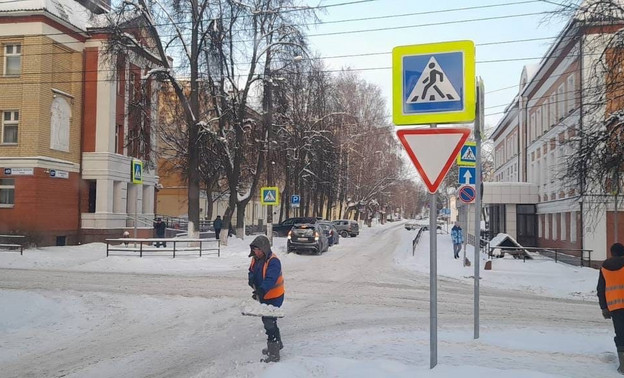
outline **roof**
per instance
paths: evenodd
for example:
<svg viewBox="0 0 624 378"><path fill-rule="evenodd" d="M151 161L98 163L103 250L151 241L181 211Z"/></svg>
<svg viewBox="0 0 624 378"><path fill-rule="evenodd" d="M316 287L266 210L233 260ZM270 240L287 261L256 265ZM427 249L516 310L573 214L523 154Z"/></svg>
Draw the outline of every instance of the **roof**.
<svg viewBox="0 0 624 378"><path fill-rule="evenodd" d="M0 2L0 15L8 15L12 14L21 15L25 13L40 12L48 13L63 21L64 21L81 30L86 31L93 13L79 2L72 0L21 0L19 1L8 1Z"/></svg>

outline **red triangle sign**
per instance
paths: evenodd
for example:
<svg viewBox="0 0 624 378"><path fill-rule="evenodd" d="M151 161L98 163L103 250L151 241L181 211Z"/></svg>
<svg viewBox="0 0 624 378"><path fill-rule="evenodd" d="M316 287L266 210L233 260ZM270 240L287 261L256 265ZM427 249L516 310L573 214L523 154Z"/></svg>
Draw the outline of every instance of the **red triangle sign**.
<svg viewBox="0 0 624 378"><path fill-rule="evenodd" d="M456 157L470 134L470 129L466 128L427 128L425 129L415 129L401 130L397 131L397 135L426 185L430 193L435 193L451 167Z"/></svg>

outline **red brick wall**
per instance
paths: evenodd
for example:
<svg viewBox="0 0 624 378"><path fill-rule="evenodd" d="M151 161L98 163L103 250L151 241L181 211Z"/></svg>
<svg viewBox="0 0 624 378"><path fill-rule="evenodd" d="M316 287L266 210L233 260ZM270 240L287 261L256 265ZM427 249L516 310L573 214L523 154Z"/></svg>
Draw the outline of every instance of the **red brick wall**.
<svg viewBox="0 0 624 378"><path fill-rule="evenodd" d="M615 237L615 212L611 211L607 213L607 237L606 244L604 247L607 252L607 255L610 256L610 248L613 243L616 242ZM624 209L618 211L618 237L617 242L624 243Z"/></svg>
<svg viewBox="0 0 624 378"><path fill-rule="evenodd" d="M78 192L79 182L78 173L69 173L69 179L53 178L49 176L49 171L36 167L32 176L6 176L0 171L0 178L15 178L15 204L13 208L0 208L0 232L6 233L11 232L30 235L43 245L55 245L57 236L67 236L67 244L76 243L79 225L78 206Z"/></svg>

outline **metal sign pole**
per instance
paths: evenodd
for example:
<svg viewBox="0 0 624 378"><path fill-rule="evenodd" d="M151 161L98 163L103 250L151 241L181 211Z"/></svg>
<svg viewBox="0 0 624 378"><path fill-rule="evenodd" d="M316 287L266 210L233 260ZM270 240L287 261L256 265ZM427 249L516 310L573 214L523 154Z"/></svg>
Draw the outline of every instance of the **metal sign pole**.
<svg viewBox="0 0 624 378"><path fill-rule="evenodd" d="M430 251L430 369L433 369L437 364L437 224L436 220L437 216L437 193L430 193L429 213ZM437 124L431 124L431 128L436 128Z"/></svg>
<svg viewBox="0 0 624 378"><path fill-rule="evenodd" d="M475 204L475 216L474 273L474 339L479 339L479 290L480 268L480 219L482 202L481 199L482 195L481 190L481 130L484 125L484 87L483 80L479 77L477 80L477 111L475 123L475 128L474 132L476 141L476 174L475 189L476 193Z"/></svg>

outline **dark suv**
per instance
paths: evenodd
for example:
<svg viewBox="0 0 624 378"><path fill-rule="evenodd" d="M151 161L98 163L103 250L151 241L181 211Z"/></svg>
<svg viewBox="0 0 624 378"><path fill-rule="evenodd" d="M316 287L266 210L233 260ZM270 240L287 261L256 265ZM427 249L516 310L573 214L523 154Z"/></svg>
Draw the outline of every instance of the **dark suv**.
<svg viewBox="0 0 624 378"><path fill-rule="evenodd" d="M303 250L312 251L319 255L323 252L328 250L329 246L328 240L319 224L315 223L296 223L288 233L287 248L287 253L301 251Z"/></svg>
<svg viewBox="0 0 624 378"><path fill-rule="evenodd" d="M357 222L353 220L343 219L337 220L332 221L341 237L345 237L349 236L354 237L359 235L359 226Z"/></svg>
<svg viewBox="0 0 624 378"><path fill-rule="evenodd" d="M287 236L292 227L297 223L307 223L312 224L316 223L316 218L310 217L292 217L294 218L289 218L285 220L278 224L273 225L273 237L283 236Z"/></svg>

